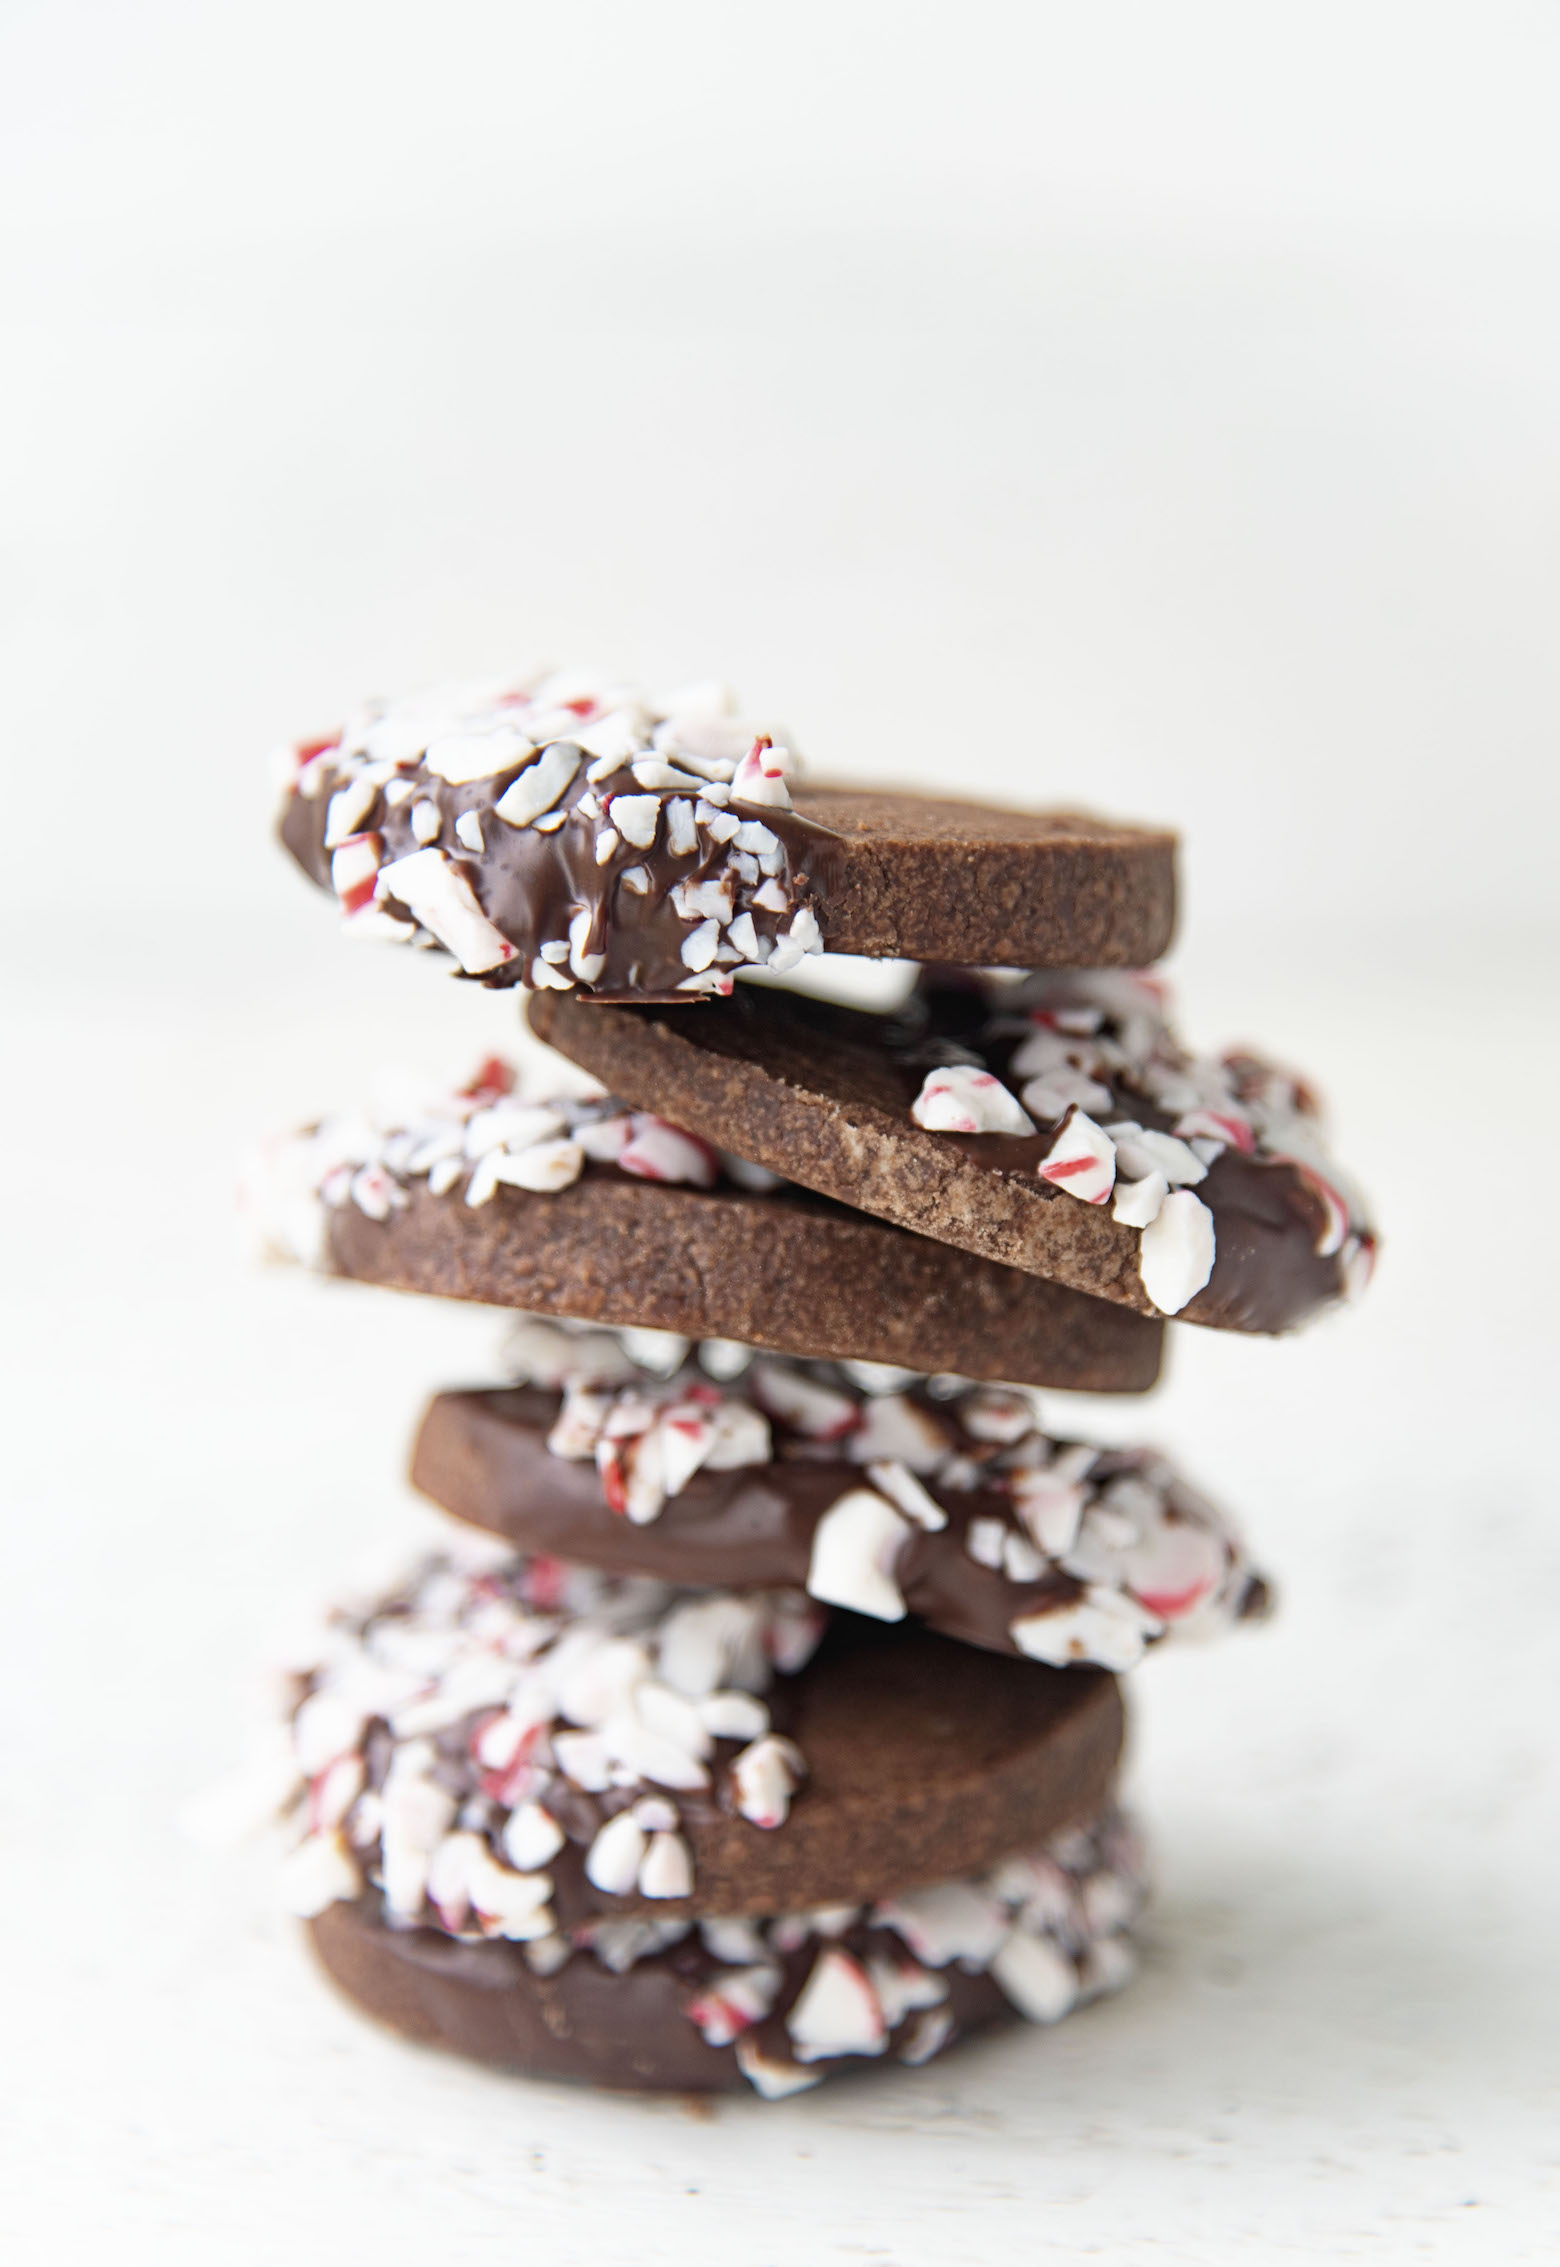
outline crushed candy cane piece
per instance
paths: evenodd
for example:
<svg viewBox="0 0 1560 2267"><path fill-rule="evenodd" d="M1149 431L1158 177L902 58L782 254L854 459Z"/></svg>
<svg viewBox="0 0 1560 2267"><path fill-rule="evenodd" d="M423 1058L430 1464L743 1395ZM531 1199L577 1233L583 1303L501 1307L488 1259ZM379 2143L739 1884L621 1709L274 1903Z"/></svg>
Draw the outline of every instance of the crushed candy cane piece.
<svg viewBox="0 0 1560 2267"><path fill-rule="evenodd" d="M1114 1184L1116 1164L1114 1144L1104 1130L1079 1109L1073 1107L1046 1156L1037 1169L1040 1178L1087 1203L1102 1205L1109 1199Z"/></svg>
<svg viewBox="0 0 1560 2267"><path fill-rule="evenodd" d="M450 951L468 974L481 974L514 959L516 948L488 921L467 879L442 851L424 848L383 867L379 870L378 887L392 900L405 904L417 922Z"/></svg>
<svg viewBox="0 0 1560 2267"><path fill-rule="evenodd" d="M842 1606L886 1622L903 1619L907 1609L893 1572L900 1549L912 1530L911 1524L885 1496L870 1488L849 1489L822 1517L814 1533L807 1582L807 1593L825 1603Z"/></svg>
<svg viewBox="0 0 1560 2267"><path fill-rule="evenodd" d="M927 1130L968 1134L997 1133L1024 1135L1036 1131L1034 1124L1014 1095L991 1073L973 1065L955 1063L928 1071L910 1111L913 1122Z"/></svg>
<svg viewBox="0 0 1560 2267"><path fill-rule="evenodd" d="M1145 1291L1156 1307L1166 1315L1178 1314L1210 1280L1217 1252L1214 1215L1202 1201L1186 1189L1174 1189L1164 1199L1155 1217L1142 1231L1139 1270Z"/></svg>

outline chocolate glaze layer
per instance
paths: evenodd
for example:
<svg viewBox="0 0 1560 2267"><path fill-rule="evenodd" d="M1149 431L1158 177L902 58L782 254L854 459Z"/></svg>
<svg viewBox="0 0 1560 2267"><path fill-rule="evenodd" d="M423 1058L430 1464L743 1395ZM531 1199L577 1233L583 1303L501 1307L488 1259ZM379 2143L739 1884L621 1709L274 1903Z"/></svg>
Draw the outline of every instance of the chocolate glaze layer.
<svg viewBox="0 0 1560 2267"><path fill-rule="evenodd" d="M733 2046L710 2047L687 2012L689 2003L720 1965L693 1940L643 1958L617 1975L587 1956L577 1956L550 1978L533 1974L518 1947L500 1942L462 1942L428 1929L397 1931L385 1926L375 1899L331 1907L307 1925L314 1949L332 1982L376 2019L409 2038L494 2066L535 2076L630 2090L715 2091L746 2086ZM952 2024L947 2045L984 2027L1016 2019L1014 2010L989 1974L969 1974L955 1964L942 1972ZM784 1957L785 1980L773 2012L751 2035L779 2061L792 2059L785 2017L805 1983L817 1946ZM884 2057L832 2057L811 2066L820 2075L849 2067L890 2067L917 2020L912 2014L893 2031ZM903 1944L890 1930L857 1926L842 1940L857 1956L903 1956Z"/></svg>
<svg viewBox="0 0 1560 2267"><path fill-rule="evenodd" d="M786 912L750 905L757 935L768 946L785 931L798 908L811 911L829 951L992 965L1139 965L1167 950L1174 922L1174 837L1165 831L1125 827L1071 812L1021 813L970 803L840 786L798 787L791 809L731 802L732 812L765 825L784 847ZM679 989L691 973L681 954L690 926L670 902L674 885L716 875L726 863L726 847L703 838L695 854L673 857L663 827L649 852L623 843L598 865L598 822L572 816L554 832L506 825L491 809L513 774L451 786L419 764L402 771L445 821L438 839L515 955L478 979L495 988L526 982L542 942L566 935L578 908L589 914L588 949L605 957L601 973L581 991L601 999L660 998L688 1006L702 995ZM331 888L331 855L324 846L330 795L292 793L283 810L280 839L301 869L321 888ZM382 865L425 847L412 825L413 798L392 806L380 795L360 823L383 842ZM469 811L480 820L484 848L475 854L460 845L454 826ZM569 813L589 790L584 762L560 801ZM649 874L649 888L637 894L622 879L637 868ZM384 910L409 921L410 911L390 897Z"/></svg>
<svg viewBox="0 0 1560 2267"><path fill-rule="evenodd" d="M560 1407L558 1395L523 1387L439 1394L423 1418L412 1457L412 1483L440 1507L525 1549L574 1559L618 1573L644 1574L691 1586L805 1587L818 1523L843 1494L869 1483L862 1467L775 1430L776 1459L767 1465L697 1472L651 1521L641 1526L608 1508L595 1464L549 1454L546 1439ZM1018 1583L969 1556L969 1525L981 1517L1011 1523L1011 1499L993 1488L952 1489L928 1479L927 1490L948 1514L946 1529L912 1531L895 1559L894 1578L911 1613L948 1638L1001 1653L1019 1653L1010 1633L1013 1621L1081 1596L1084 1585L1056 1568L1040 1581ZM1238 1611L1257 1616L1267 1607L1267 1587L1252 1577ZM1131 1458L1104 1453L1097 1468L1100 1478L1133 1468Z"/></svg>
<svg viewBox="0 0 1560 2267"><path fill-rule="evenodd" d="M647 1006L598 1017L561 994L531 1000L529 1018L539 1036L611 1085L614 1092L821 1193L919 1233L1149 1316L1156 1313L1139 1274L1139 1232L1037 1177L1062 1121L1027 1136L933 1132L914 1124L909 1111L941 1047L973 1048L988 1010L972 994L933 989L893 1015L841 1007L774 987L743 986L693 1020ZM1214 1215L1217 1245L1213 1274L1177 1319L1265 1334L1288 1330L1342 1295L1346 1281L1339 1255L1318 1253L1327 1217L1323 1201L1294 1166L1225 1148L1194 1192ZM1116 1081L1111 1116L1169 1132L1173 1120L1132 1087ZM988 1066L1003 1077L1015 1039L981 1045Z"/></svg>
<svg viewBox="0 0 1560 2267"><path fill-rule="evenodd" d="M453 786L417 765L402 775L416 781L416 796L392 807L380 796L364 823L383 840L382 865L425 847L412 826L415 801L435 803L445 820L441 842L454 842L456 860L488 919L514 949L515 957L479 978L489 988L523 983L544 942L569 934L571 919L581 907L590 915L585 948L603 959L600 975L583 990L599 998L660 998L685 1004L700 995L678 990L691 973L681 951L691 927L670 902L675 885L711 879L727 864L728 846L703 834L693 854L673 856L663 826L649 851L620 840L605 862L598 862L599 820L575 815L575 806L591 791L584 759L559 804L570 816L555 832L510 825L493 815L493 804L512 774ZM780 840L787 857L786 912L762 906L749 907L757 935L773 946L800 906L811 905L815 891L827 889L844 855L831 829L792 810L731 801L734 816L759 822ZM284 808L280 839L309 878L331 888L331 854L324 845L329 800L292 795ZM454 827L466 811L479 817L485 848L478 854L461 849ZM631 871L649 876L643 893L625 886L623 876ZM412 912L390 895L384 910L409 921Z"/></svg>
<svg viewBox="0 0 1560 2267"><path fill-rule="evenodd" d="M627 1327L659 1327L693 1338L729 1337L784 1353L869 1359L921 1370L1077 1390L1140 1392L1153 1385L1158 1372L1163 1324L904 1231L794 1189L754 1195L729 1188L703 1191L631 1178L593 1165L573 1187L542 1195L505 1187L480 1208L418 1186L406 1207L377 1222L349 1204L330 1215L328 1264L338 1274L381 1285Z"/></svg>

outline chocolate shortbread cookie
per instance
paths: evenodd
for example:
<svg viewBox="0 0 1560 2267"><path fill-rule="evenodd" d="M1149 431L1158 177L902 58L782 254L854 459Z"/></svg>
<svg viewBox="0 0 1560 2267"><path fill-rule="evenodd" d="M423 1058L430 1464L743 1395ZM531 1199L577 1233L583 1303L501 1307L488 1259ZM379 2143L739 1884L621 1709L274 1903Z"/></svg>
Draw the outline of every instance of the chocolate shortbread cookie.
<svg viewBox="0 0 1560 2267"><path fill-rule="evenodd" d="M333 1616L316 1662L302 1668L285 1725L297 1779L284 1803L297 1838L284 1870L289 1903L304 1916L377 1890L393 1919L537 1943L601 1914L760 1914L881 1897L997 1858L1097 1810L1116 1766L1123 1730L1116 1683L1102 1671L1063 1672L827 1611L795 1591L685 1591L564 1563L492 1552L434 1556L388 1596Z"/></svg>
<svg viewBox="0 0 1560 2267"><path fill-rule="evenodd" d="M934 1239L1137 1311L1245 1331L1282 1332L1361 1285L1375 1245L1361 1203L1323 1149L1315 1102L1301 1082L1250 1054L1194 1059L1169 1030L1162 986L1140 973L1040 972L1018 983L943 974L923 981L900 1010L886 1014L836 1006L771 986L746 986L696 1019L648 1005L601 1014L557 994L532 999L528 1015L537 1034L626 1096L821 1193Z"/></svg>
<svg viewBox="0 0 1560 2267"><path fill-rule="evenodd" d="M791 788L792 758L764 731L724 713L717 687L659 697L576 673L551 673L367 707L339 733L298 744L284 756L281 838L303 871L336 896L349 934L442 946L483 983L686 1003L731 990L733 969L766 966L778 974L817 950L1006 965L1138 965L1166 950L1174 919L1174 836L1063 811L1029 814L903 793L841 787Z"/></svg>
<svg viewBox="0 0 1560 2267"><path fill-rule="evenodd" d="M973 1878L946 1881L899 1898L757 1921L747 1917L595 1923L537 1946L388 1925L378 1899L328 1906L309 1926L322 1965L349 1998L405 2036L503 2069L621 2089L722 2090L746 2083L771 2100L811 2087L838 2070L924 2063L974 2032L1018 2017L1049 2025L1131 1976L1130 1929L1143 1899L1142 1854L1120 1814L1109 1811Z"/></svg>
<svg viewBox="0 0 1560 2267"><path fill-rule="evenodd" d="M1148 1646L1176 1632L1202 1639L1264 1609L1268 1598L1227 1522L1156 1454L1057 1441L1042 1431L1029 1398L1010 1389L964 1385L867 1393L838 1365L755 1359L735 1382L718 1384L694 1362L668 1379L602 1374L589 1341L562 1394L534 1386L439 1395L426 1411L413 1455L412 1482L444 1509L518 1546L680 1584L794 1585L820 1601L892 1623L913 1614L950 1638L1039 1660L1130 1670Z"/></svg>
<svg viewBox="0 0 1560 2267"><path fill-rule="evenodd" d="M610 1101L518 1101L507 1066L491 1060L468 1086L389 1123L358 1116L331 1120L261 1152L246 1193L259 1240L267 1252L365 1282L600 1322L672 1330L693 1338L728 1337L790 1353L840 1355L1060 1388L1134 1393L1153 1385L1160 1361L1160 1324L878 1222L789 1185L659 1120Z"/></svg>

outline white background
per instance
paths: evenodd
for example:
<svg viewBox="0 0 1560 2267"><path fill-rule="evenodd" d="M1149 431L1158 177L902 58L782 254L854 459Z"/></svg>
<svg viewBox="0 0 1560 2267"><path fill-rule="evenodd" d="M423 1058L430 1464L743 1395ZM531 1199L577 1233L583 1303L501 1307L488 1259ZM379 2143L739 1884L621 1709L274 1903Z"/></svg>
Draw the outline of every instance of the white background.
<svg viewBox="0 0 1560 2267"><path fill-rule="evenodd" d="M6 2006L0 2066L0 2231L18 2261L572 2261L1541 2259L1560 2221L1554 1495L1557 557L1560 546L1560 19L1542 6L704 6L8 4L0 22L0 739L5 751L5 982L21 1052L8 1138L3 1377L9 1478L0 1603ZM388 1057L438 1071L511 1036L513 1007L390 954L353 955L267 843L262 751L359 697L538 653L669 679L723 672L824 767L1174 820L1187 834L1179 972L1195 1037L1257 1036L1319 1070L1389 1238L1366 1309L1276 1348L1186 1334L1158 1403L1088 1412L1101 1429L1149 1426L1246 1512L1287 1600L1273 1631L1142 1673L1135 1777L1164 1883L1141 1986L1073 2026L779 2106L612 2103L489 2079L374 2038L307 1976L254 1853L213 1861L179 1841L174 1812L243 1742L252 1663L282 1608L418 1520L398 1482L406 1434L428 1385L486 1370L487 1319L242 1270L228 1252L231 1158L253 1128L344 1100Z"/></svg>

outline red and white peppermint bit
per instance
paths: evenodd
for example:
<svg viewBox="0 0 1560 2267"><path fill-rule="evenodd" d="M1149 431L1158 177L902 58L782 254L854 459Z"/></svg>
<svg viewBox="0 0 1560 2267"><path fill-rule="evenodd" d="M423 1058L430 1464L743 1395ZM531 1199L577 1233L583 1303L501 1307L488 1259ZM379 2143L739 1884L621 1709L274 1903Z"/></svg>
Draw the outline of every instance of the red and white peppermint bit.
<svg viewBox="0 0 1560 2267"><path fill-rule="evenodd" d="M842 1364L760 1357L721 1384L694 1357L673 1375L618 1382L626 1357L620 1334L544 1331L514 1373L529 1382L564 1385L562 1407L547 1441L551 1453L569 1460L596 1459L608 1505L635 1521L653 1520L696 1470L760 1466L805 1447L804 1470L826 1449L863 1468L861 1485L842 1490L815 1530L806 1588L814 1599L888 1621L907 1612L896 1569L911 1536L962 1528L962 1549L976 1563L1015 1586L1050 1584L1054 1596L1015 1614L1008 1628L1017 1649L1059 1665L1083 1661L1120 1670L1134 1665L1149 1644L1175 1631L1204 1638L1231 1626L1260 1604L1260 1591L1236 1528L1154 1451L1102 1448L1055 1439L1039 1423L1034 1397L1018 1389L960 1384L934 1404L905 1391L865 1393ZM731 1349L721 1342L716 1368L729 1371ZM964 1508L980 1489L979 1516Z"/></svg>
<svg viewBox="0 0 1560 2267"><path fill-rule="evenodd" d="M1039 1178L1090 1204L1103 1205L1109 1198L1115 1182L1116 1152L1110 1136L1081 1110L1073 1105L1055 1140L1037 1169Z"/></svg>
<svg viewBox="0 0 1560 2267"><path fill-rule="evenodd" d="M1018 2015L1044 2025L1126 1982L1133 1972L1132 1933L1147 1894L1142 1849L1130 1824L1113 1808L1085 1826L1071 1828L975 1877L934 1884L866 1908L842 1907L763 1918L596 1922L525 1945L527 1959L540 1973L555 1974L572 1959L593 1959L615 1975L675 1952L677 1973L692 1982L685 2015L710 2048L731 2049L738 2066L761 2095L775 2100L820 2082L827 2065L891 2057L912 2066L930 2058L958 2034L950 1977L989 1975Z"/></svg>
<svg viewBox="0 0 1560 2267"><path fill-rule="evenodd" d="M437 848L428 847L379 867L374 894L378 902L404 905L416 923L446 948L468 974L483 974L514 959L517 949L486 917L462 865Z"/></svg>
<svg viewBox="0 0 1560 2267"><path fill-rule="evenodd" d="M571 1381L565 1385L564 1404L548 1438L549 1452L569 1460L595 1458L609 1507L638 1524L649 1523L701 1468L728 1469L769 1462L771 1453L770 1427L763 1415L740 1397L724 1395L709 1381L660 1387L621 1387L615 1394Z"/></svg>
<svg viewBox="0 0 1560 2267"><path fill-rule="evenodd" d="M638 1178L712 1188L721 1176L718 1155L707 1142L647 1113L634 1113L629 1120L629 1138L614 1159L620 1170Z"/></svg>
<svg viewBox="0 0 1560 2267"><path fill-rule="evenodd" d="M319 1266L325 1257L329 1213L348 1204L381 1223L406 1205L419 1182L437 1196L460 1194L466 1204L481 1208L504 1186L544 1194L573 1185L590 1162L608 1165L631 1176L704 1188L715 1186L723 1170L719 1155L700 1139L645 1113L630 1111L614 1100L565 1097L524 1104L512 1095L513 1072L491 1058L476 1081L452 1093L433 1093L406 1109L331 1117L303 1134L272 1140L259 1148L246 1167L239 1200L262 1254Z"/></svg>
<svg viewBox="0 0 1560 2267"><path fill-rule="evenodd" d="M295 1839L284 1886L293 1908L311 1913L376 1886L391 1917L461 1936L497 1936L534 1944L556 1935L549 1866L569 1841L582 1843L584 1877L602 1893L674 1900L693 1892L693 1863L676 1796L726 1786L730 1805L762 1826L780 1825L807 1771L800 1749L771 1735L763 1697L781 1663L801 1667L824 1626L817 1610L788 1592L684 1592L660 1585L472 1545L431 1559L383 1602L330 1616L318 1660L299 1672L300 1694L287 1720L296 1776L284 1805Z"/></svg>
<svg viewBox="0 0 1560 2267"><path fill-rule="evenodd" d="M1034 1123L1015 1097L993 1074L975 1065L953 1064L929 1070L910 1112L915 1123L929 1130L968 1134L1001 1133L1026 1135L1035 1132Z"/></svg>
<svg viewBox="0 0 1560 2267"><path fill-rule="evenodd" d="M593 987L604 974L612 883L647 895L651 878L637 858L658 848L688 866L665 899L675 918L688 923L682 989L729 993L733 967L766 965L782 973L823 943L780 834L749 812L790 810L794 757L768 733L733 715L726 688L710 681L660 695L587 672L529 669L507 680L449 685L400 700L367 704L339 733L298 743L280 761L283 794L311 803L327 797L324 849L352 854L331 871L343 912L355 918L388 901L406 907L411 920L381 919L374 934L442 943L471 975L487 974L517 957L518 947L494 927L481 900L482 863L510 829L568 835L558 854L565 872L578 870L580 849L607 873L605 895L568 908L560 935L542 939L521 979L532 988ZM384 831L404 808L414 850L385 864ZM465 872L443 849L447 829L475 864Z"/></svg>

